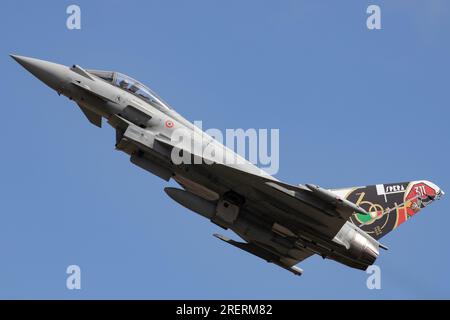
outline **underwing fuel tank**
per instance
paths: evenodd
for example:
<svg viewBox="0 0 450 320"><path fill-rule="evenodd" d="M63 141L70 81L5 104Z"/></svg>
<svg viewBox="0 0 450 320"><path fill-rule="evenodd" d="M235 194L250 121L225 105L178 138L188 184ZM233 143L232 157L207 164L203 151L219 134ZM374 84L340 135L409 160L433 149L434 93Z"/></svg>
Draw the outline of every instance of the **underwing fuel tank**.
<svg viewBox="0 0 450 320"><path fill-rule="evenodd" d="M210 219L215 215L216 211L217 204L214 202L206 200L190 192L176 188L168 187L164 189L164 190L168 196L181 205L209 219Z"/></svg>

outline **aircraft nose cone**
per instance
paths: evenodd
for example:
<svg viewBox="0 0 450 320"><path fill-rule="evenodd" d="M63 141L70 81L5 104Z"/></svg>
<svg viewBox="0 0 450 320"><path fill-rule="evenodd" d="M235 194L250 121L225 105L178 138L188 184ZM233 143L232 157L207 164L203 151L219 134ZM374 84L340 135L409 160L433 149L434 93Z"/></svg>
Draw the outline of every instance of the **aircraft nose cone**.
<svg viewBox="0 0 450 320"><path fill-rule="evenodd" d="M33 58L11 54L10 56L17 62L21 65L28 71L37 77L44 75L48 66L49 62Z"/></svg>
<svg viewBox="0 0 450 320"><path fill-rule="evenodd" d="M58 64L46 61L24 56L16 55L11 54L10 56L17 62L27 70L40 80L52 88L59 91L67 77L69 69L65 66Z"/></svg>
<svg viewBox="0 0 450 320"><path fill-rule="evenodd" d="M19 63L22 64L22 61L26 61L28 59L32 59L30 58L18 55L10 54L10 58L11 57Z"/></svg>

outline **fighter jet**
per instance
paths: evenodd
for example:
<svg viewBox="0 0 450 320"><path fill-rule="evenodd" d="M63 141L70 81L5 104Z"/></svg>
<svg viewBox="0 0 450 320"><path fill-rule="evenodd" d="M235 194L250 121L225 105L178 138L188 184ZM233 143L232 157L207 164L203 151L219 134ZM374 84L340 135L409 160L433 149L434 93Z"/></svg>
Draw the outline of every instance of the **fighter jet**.
<svg viewBox="0 0 450 320"><path fill-rule="evenodd" d="M337 189L328 189L312 184L293 185L278 180L246 160L233 163L222 161L223 157L207 158L203 152L207 148L216 152L239 158L232 150L228 149L184 118L146 86L130 77L116 71L88 70L76 65L70 67L50 62L17 55L11 55L19 64L52 89L74 101L92 124L101 128L103 117L116 131L116 149L128 154L132 163L166 181L173 179L181 188L168 187L164 189L168 196L181 205L199 214L224 229L230 229L242 239L233 240L216 233L217 238L281 267L297 275L301 275L303 271L296 264L315 254L333 260L353 268L364 270L374 263L382 249L388 248L378 241L385 235L395 229L425 206L444 195L443 191L432 182L422 180ZM190 161L174 161L174 155L182 156ZM188 134L186 139L178 139L180 130Z"/></svg>

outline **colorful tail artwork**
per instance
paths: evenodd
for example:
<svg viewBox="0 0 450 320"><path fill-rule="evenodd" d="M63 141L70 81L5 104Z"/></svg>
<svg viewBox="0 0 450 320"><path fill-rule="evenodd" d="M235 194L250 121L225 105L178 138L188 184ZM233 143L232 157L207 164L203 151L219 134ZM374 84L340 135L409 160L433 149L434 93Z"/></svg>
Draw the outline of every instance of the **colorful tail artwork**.
<svg viewBox="0 0 450 320"><path fill-rule="evenodd" d="M374 185L369 186L340 189L332 189L331 191L348 200L360 206L371 214L364 214L356 213L351 216L349 220L376 239L378 239L395 229L423 208L435 200L439 199L444 193L438 186L431 182L424 180L417 181Z"/></svg>

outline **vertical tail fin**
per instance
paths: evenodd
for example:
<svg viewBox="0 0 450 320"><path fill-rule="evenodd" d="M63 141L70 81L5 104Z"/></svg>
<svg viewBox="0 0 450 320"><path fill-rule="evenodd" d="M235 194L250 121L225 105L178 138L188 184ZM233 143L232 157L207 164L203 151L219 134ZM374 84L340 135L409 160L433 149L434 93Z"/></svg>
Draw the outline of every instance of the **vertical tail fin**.
<svg viewBox="0 0 450 320"><path fill-rule="evenodd" d="M378 239L395 229L423 208L435 200L439 199L444 193L438 186L431 182L423 180L418 181L383 184L342 189L333 189L331 191L348 200L358 205L367 211L370 215L364 214L356 213L351 216L349 220L376 239Z"/></svg>

